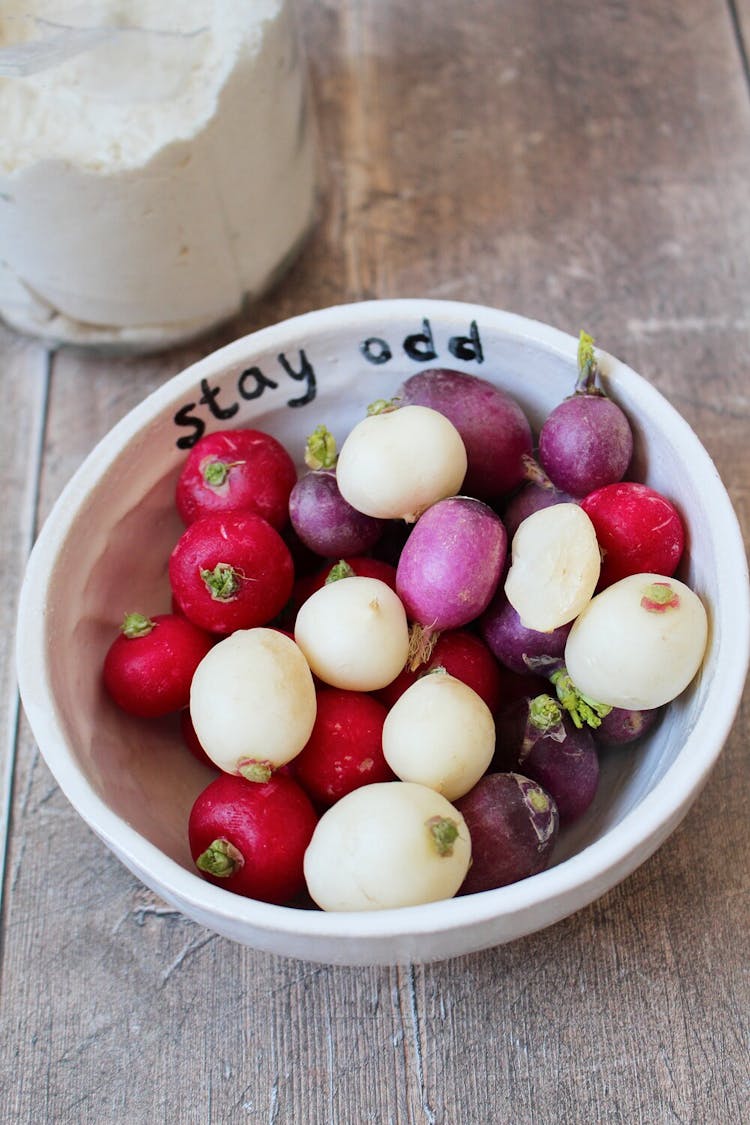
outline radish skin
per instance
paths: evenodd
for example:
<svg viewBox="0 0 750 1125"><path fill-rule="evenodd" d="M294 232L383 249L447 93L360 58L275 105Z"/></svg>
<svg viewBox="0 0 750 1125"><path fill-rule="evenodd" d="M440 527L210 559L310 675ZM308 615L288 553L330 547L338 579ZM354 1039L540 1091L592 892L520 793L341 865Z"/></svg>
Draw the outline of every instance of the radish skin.
<svg viewBox="0 0 750 1125"><path fill-rule="evenodd" d="M376 691L388 685L404 667L409 652L409 630L404 607L395 592L382 580L354 575L327 584L313 593L300 607L295 624L295 639L315 675L331 686L356 691Z"/></svg>
<svg viewBox="0 0 750 1125"><path fill-rule="evenodd" d="M651 573L627 576L595 596L573 625L565 648L565 661L569 675L579 691L605 705L632 710L656 708L676 698L692 681L703 659L707 640L707 615L700 598L687 586L675 578Z"/></svg>
<svg viewBox="0 0 750 1125"><path fill-rule="evenodd" d="M500 518L486 504L471 497L455 496L438 501L420 518L405 545L398 561L396 587L410 618L429 633L458 628L473 620L485 610L496 590L507 555L507 536Z"/></svg>
<svg viewBox="0 0 750 1125"><path fill-rule="evenodd" d="M336 466L336 476L340 495L359 512L381 519L401 519L413 523L423 511L439 499L453 495L460 489L467 470L466 450L457 429L446 417L431 408L414 405L373 413L355 425L343 443Z"/></svg>
<svg viewBox="0 0 750 1125"><path fill-rule="evenodd" d="M398 781L366 785L342 798L321 816L304 857L304 872L309 894L325 911L364 911L415 905L452 897L460 886L470 865L471 842L464 818L452 804L434 790L418 784Z"/></svg>
<svg viewBox="0 0 750 1125"><path fill-rule="evenodd" d="M237 631L214 646L196 669L191 686L190 711L196 734L208 757L222 770L231 774L241 774L251 780L265 781L275 769L289 761L299 753L309 739L316 717L316 693L311 671L301 651L290 637L274 629L257 628Z"/></svg>
<svg viewBox="0 0 750 1125"><path fill-rule="evenodd" d="M495 725L491 711L475 691L463 682L441 670L436 670L416 680L395 703L386 717L382 736L385 759L399 779L428 785L452 802L467 793L489 767L495 748Z"/></svg>

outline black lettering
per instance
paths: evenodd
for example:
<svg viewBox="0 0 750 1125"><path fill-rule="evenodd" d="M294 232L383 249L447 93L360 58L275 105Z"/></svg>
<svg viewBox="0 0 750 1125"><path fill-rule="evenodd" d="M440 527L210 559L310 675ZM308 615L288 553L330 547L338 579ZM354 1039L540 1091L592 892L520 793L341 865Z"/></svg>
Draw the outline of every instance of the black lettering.
<svg viewBox="0 0 750 1125"><path fill-rule="evenodd" d="M422 332L407 337L404 341L404 350L410 358L418 362L433 360L437 358L432 332L429 320L425 318L422 323Z"/></svg>
<svg viewBox="0 0 750 1125"><path fill-rule="evenodd" d="M193 447L202 436L205 431L205 423L198 417L192 414L196 404L194 403L189 403L178 410L174 416L174 422L179 426L193 427L194 433L182 436L178 438L176 444L179 449L189 449Z"/></svg>
<svg viewBox="0 0 750 1125"><path fill-rule="evenodd" d="M484 358L483 351L476 322L472 321L470 325L470 331L469 336L455 336L450 338L448 347L451 353L457 358L463 360L474 360L478 363L482 363Z"/></svg>
<svg viewBox="0 0 750 1125"><path fill-rule="evenodd" d="M205 378L201 380L201 389L203 393L199 402L208 406L211 413L214 417L221 420L225 420L230 418L237 413L239 406L236 402L225 408L220 407L216 400L220 392L221 388L217 387L211 387Z"/></svg>
<svg viewBox="0 0 750 1125"><path fill-rule="evenodd" d="M392 358L392 352L386 340L376 337L372 337L367 339L360 344L360 350L366 360L375 365L380 365L385 363Z"/></svg>
<svg viewBox="0 0 750 1125"><path fill-rule="evenodd" d="M307 385L305 394L299 398L287 400L287 405L291 407L301 407L313 401L316 396L316 378L315 373L305 354L304 350L299 351L300 371L294 371L283 353L278 355L278 361L289 376L298 381L305 381Z"/></svg>
<svg viewBox="0 0 750 1125"><path fill-rule="evenodd" d="M256 365L243 371L238 381L238 391L241 397L246 400L258 399L267 388L275 389L278 385L275 381L264 375Z"/></svg>

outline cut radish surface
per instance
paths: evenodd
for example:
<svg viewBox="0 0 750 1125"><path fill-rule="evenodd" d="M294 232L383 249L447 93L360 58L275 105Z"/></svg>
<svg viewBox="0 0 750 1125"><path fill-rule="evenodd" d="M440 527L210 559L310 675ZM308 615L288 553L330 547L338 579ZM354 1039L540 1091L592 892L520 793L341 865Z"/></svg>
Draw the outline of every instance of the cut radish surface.
<svg viewBox="0 0 750 1125"><path fill-rule="evenodd" d="M551 631L575 619L592 597L598 581L601 565L600 552L592 522L577 504L562 503L535 512L521 523L512 542L512 563L505 582L505 594L525 627L542 632Z"/></svg>

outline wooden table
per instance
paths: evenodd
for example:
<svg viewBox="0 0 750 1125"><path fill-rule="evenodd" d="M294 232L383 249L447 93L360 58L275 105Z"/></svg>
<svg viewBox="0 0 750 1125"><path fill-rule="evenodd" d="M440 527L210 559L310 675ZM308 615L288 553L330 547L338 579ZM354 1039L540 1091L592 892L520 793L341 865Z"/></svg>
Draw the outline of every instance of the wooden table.
<svg viewBox="0 0 750 1125"><path fill-rule="evenodd" d="M750 839L747 700L710 782L679 829L650 861L599 902L542 933L491 951L432 966L348 970L284 960L233 945L175 913L133 878L95 838L63 797L34 745L17 703L12 655L17 592L30 542L63 485L99 437L144 395L192 360L238 334L297 312L358 298L423 295L470 300L512 309L575 333L585 326L603 346L648 376L688 419L715 459L747 533L750 527L748 356L750 352L750 108L746 43L750 41L749 0L571 0L563 5L537 0L310 0L300 5L317 106L326 183L319 225L294 271L247 318L194 345L154 357L108 359L59 351L1 332L2 574L0 673L7 842L2 923L2 1061L0 1065L0 1121L106 1125L222 1123L568 1123L721 1125L750 1120L748 927Z"/></svg>

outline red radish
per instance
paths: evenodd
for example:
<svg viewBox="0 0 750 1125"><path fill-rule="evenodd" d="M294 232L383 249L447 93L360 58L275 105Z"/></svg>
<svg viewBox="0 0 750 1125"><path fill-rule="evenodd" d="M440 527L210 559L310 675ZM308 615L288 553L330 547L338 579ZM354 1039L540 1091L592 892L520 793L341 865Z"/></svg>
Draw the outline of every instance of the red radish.
<svg viewBox="0 0 750 1125"><path fill-rule="evenodd" d="M408 377L396 394L401 404L417 404L434 409L448 417L460 434L466 449L468 468L462 491L483 500L495 499L509 492L522 481L524 474L522 457L532 453L532 435L530 425L520 405L505 392L490 382L472 374L448 369L429 369Z"/></svg>
<svg viewBox="0 0 750 1125"><path fill-rule="evenodd" d="M186 525L202 516L237 511L251 512L262 517L280 531L288 521L288 505L290 493L297 480L297 472L293 460L282 444L268 433L250 429L216 431L203 436L190 451L184 464L176 485L176 507Z"/></svg>
<svg viewBox="0 0 750 1125"><path fill-rule="evenodd" d="M122 709L134 715L151 718L162 716L187 707L192 677L199 663L214 644L214 637L178 614L160 614L149 618L137 613L130 613L125 616L120 633L111 645L106 655L103 670L104 685L112 698Z"/></svg>
<svg viewBox="0 0 750 1125"><path fill-rule="evenodd" d="M222 775L207 786L195 801L190 813L188 828L190 852L203 879L237 894L262 901L281 905L291 902L304 888L303 860L318 818L310 800L302 788L290 777L275 775L265 782L251 782L240 776Z"/></svg>
<svg viewBox="0 0 750 1125"><path fill-rule="evenodd" d="M387 712L385 706L367 693L322 687L317 694L317 714L310 740L292 762L294 776L314 801L327 808L346 794L365 784L394 780L395 776L385 760L382 747L382 731Z"/></svg>
<svg viewBox="0 0 750 1125"><path fill-rule="evenodd" d="M445 629L458 628L471 621L485 610L496 590L507 555L507 535L500 519L484 502L461 496L444 499L434 504L420 517L402 550L397 569L397 591L412 621L421 625L428 636Z"/></svg>
<svg viewBox="0 0 750 1125"><path fill-rule="evenodd" d="M173 594L181 612L194 623L214 633L223 634L267 624L282 610L292 592L294 569L290 552L279 533L262 517L248 513L231 513L225 516L204 516L190 524L176 544L169 561L169 573Z"/></svg>
<svg viewBox="0 0 750 1125"><path fill-rule="evenodd" d="M474 690L494 714L503 699L503 674L497 662L487 646L478 636L465 630L448 630L440 634L428 659L414 669L406 667L393 682L378 693L378 697L387 707L391 707L402 694L418 677L439 667Z"/></svg>
<svg viewBox="0 0 750 1125"><path fill-rule="evenodd" d="M555 486L575 497L582 497L595 489L622 479L630 463L633 447L633 439L629 421L620 407L609 398L598 383L599 368L592 337L582 332L578 352L579 375L574 393L551 411L540 430L538 454L542 466Z"/></svg>
<svg viewBox="0 0 750 1125"><path fill-rule="evenodd" d="M660 493L642 483L621 482L607 485L587 495L579 504L593 522L603 557L599 589L603 589L622 578L639 573L654 572L670 577L675 573L683 552L685 541L684 525L676 506Z"/></svg>

